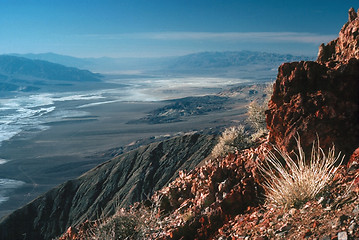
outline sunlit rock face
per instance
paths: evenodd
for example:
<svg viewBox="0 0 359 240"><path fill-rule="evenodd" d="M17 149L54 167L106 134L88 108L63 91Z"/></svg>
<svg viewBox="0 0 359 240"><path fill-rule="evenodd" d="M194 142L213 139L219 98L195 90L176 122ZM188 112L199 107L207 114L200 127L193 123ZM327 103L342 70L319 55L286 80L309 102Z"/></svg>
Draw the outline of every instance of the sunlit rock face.
<svg viewBox="0 0 359 240"><path fill-rule="evenodd" d="M319 137L321 146L325 149L335 144L336 148L349 157L359 145L359 39L359 19L357 14L352 8L349 12L349 20L343 27L337 39L330 42L326 45L322 44L320 47L317 61L306 61L281 64L279 68L277 79L274 85L274 91L269 105L269 109L266 113L267 121L267 126L270 131L269 141L290 152L295 148L295 138L299 133L303 147L309 150L314 140Z"/></svg>

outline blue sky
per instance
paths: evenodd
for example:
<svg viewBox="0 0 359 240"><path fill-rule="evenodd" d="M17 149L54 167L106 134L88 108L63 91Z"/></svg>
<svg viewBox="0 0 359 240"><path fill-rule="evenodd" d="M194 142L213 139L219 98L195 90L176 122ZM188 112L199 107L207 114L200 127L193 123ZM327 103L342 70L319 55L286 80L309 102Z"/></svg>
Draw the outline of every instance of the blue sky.
<svg viewBox="0 0 359 240"><path fill-rule="evenodd" d="M206 51L225 51L248 50L311 55L315 55L320 43L329 41L337 37L339 30L347 20L347 12L350 7L359 8L359 0L303 0L299 1L279 0L140 0L0 0L0 54L9 53L38 53L51 52L80 57L156 57L182 55L195 52Z"/></svg>

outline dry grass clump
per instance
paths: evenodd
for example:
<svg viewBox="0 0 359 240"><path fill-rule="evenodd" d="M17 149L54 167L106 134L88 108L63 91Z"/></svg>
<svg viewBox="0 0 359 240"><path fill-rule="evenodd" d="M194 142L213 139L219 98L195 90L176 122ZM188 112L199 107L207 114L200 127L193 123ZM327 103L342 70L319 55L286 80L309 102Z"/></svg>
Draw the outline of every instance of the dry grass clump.
<svg viewBox="0 0 359 240"><path fill-rule="evenodd" d="M217 145L213 148L212 152L212 156L216 158L216 157L225 156L226 154L235 152L235 151L249 147L251 144L251 142L248 135L245 130L244 126L240 125L238 126L233 126L226 129L225 130L222 134L218 141Z"/></svg>
<svg viewBox="0 0 359 240"><path fill-rule="evenodd" d="M266 119L265 112L268 108L268 103L273 92L273 85L272 83L267 85L263 93L267 96L261 101L255 100L251 102L248 106L248 116L247 121L256 132L256 133L260 133L267 132L266 125Z"/></svg>
<svg viewBox="0 0 359 240"><path fill-rule="evenodd" d="M163 223L161 217L160 219L158 215L159 207L159 201L155 204L150 207L142 206L138 208L134 208L126 210L120 208L114 216L98 221L100 222L96 227L92 228L89 239L104 239L108 240L127 239L155 239L159 238L164 234L163 230L165 223Z"/></svg>
<svg viewBox="0 0 359 240"><path fill-rule="evenodd" d="M264 129L266 129L266 125L265 112L267 110L268 106L267 107L268 102L266 102L262 104L260 104L256 101L252 101L248 106L248 116L247 120L250 125L257 131Z"/></svg>
<svg viewBox="0 0 359 240"><path fill-rule="evenodd" d="M282 160L278 159L274 153L269 152L267 156L267 165L260 167L264 177L266 180L265 186L266 190L266 195L268 203L278 206L289 207L298 207L308 201L313 199L321 193L332 179L340 164L343 160L343 157L337 167L336 165L340 157L340 153L336 156L334 146L328 150L328 154L324 153L323 149L319 147L319 142L313 144L310 160L306 161L304 152L301 146L299 137L297 140L298 153L295 160L291 158L288 154L276 149L277 153L281 156Z"/></svg>
<svg viewBox="0 0 359 240"><path fill-rule="evenodd" d="M110 240L121 239L139 239L140 232L138 228L138 219L133 215L128 214L123 212L119 212L113 216L102 221L97 227L92 229L91 239L106 239Z"/></svg>

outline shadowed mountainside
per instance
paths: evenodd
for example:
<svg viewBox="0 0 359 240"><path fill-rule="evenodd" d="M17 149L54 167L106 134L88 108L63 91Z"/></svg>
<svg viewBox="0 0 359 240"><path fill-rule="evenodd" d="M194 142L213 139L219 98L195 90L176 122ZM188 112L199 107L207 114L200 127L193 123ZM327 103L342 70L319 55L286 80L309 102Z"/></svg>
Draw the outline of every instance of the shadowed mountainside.
<svg viewBox="0 0 359 240"><path fill-rule="evenodd" d="M64 232L68 227L82 222L88 219L93 220L101 216L113 214L117 206L126 206L135 202L145 200L155 191L160 189L176 177L179 170L189 170L193 168L209 155L215 142L215 137L196 134L192 134L145 146L121 155L97 167L78 178L67 182L50 191L4 218L0 223L0 239L22 240L26 234L26 239L50 239Z"/></svg>
<svg viewBox="0 0 359 240"><path fill-rule="evenodd" d="M21 91L25 92L39 90L45 86L50 85L55 85L59 86L73 83L92 82L100 82L101 75L92 73L92 72L71 67L66 67L62 65L40 60L31 60L26 58L7 55L0 55L0 91L4 92L9 91Z"/></svg>

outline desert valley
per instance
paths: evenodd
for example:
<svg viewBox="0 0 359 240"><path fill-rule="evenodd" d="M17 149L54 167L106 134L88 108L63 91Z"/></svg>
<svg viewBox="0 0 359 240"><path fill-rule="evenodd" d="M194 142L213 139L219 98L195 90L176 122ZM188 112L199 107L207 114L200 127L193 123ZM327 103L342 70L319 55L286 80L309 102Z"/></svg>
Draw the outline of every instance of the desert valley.
<svg viewBox="0 0 359 240"><path fill-rule="evenodd" d="M318 55L275 53L248 50L228 51L202 51L174 56L150 57L80 57L51 53L8 53L0 56L0 240L145 239L330 239L359 239L359 12L350 7L347 20L334 40L318 45ZM99 38L113 41L131 36L141 48L140 39L146 39L145 45L157 41L166 46L165 39L176 41L200 40L198 47L210 38L217 44L225 38L229 45L252 36L255 42L263 38L270 38L269 43L295 38L303 43L307 43L318 37L311 34L256 32L243 33L183 32L146 33L102 34ZM99 37L95 34L84 34L91 39Z"/></svg>

